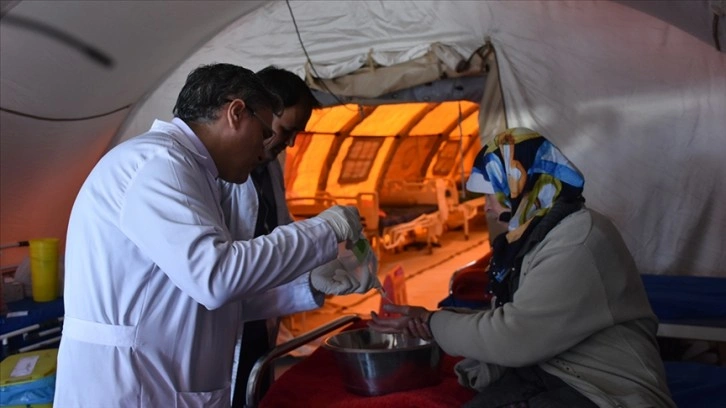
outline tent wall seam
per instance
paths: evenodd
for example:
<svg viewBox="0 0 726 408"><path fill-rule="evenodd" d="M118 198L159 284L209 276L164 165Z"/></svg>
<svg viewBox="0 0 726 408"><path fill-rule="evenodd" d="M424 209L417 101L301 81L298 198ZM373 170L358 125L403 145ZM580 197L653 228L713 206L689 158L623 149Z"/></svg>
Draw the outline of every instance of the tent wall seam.
<svg viewBox="0 0 726 408"><path fill-rule="evenodd" d="M128 104L121 107L104 113L82 117L72 118L54 118L46 117L38 115L30 114L6 108L0 106L0 111L1 111L19 116L45 121L61 122L82 121L89 120L111 115L120 111L131 108L132 104Z"/></svg>
<svg viewBox="0 0 726 408"><path fill-rule="evenodd" d="M502 103L502 110L504 114L505 129L509 128L507 105L505 100L505 96L503 92L502 76L499 74L497 78L499 85L500 98ZM492 55L497 69L497 73L501 72L500 67L498 62L498 58L496 50L492 43L488 39L486 43L487 43L492 51Z"/></svg>

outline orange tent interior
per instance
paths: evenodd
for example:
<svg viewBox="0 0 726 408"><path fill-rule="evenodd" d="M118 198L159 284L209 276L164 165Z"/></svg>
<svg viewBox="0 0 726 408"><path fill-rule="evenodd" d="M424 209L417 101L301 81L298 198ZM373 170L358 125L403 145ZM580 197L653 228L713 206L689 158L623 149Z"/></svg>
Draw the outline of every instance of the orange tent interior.
<svg viewBox="0 0 726 408"><path fill-rule="evenodd" d="M374 244L382 243L385 249L397 249L423 236L431 245L446 228L468 227L467 221L473 217L482 201L465 200L461 185L468 175L479 147L479 105L466 101L450 101L438 103L407 103L373 106L343 105L315 110L305 130L297 136L295 145L287 150L285 161L285 180L288 204L295 218L309 217L334 204L357 204L365 223L366 234Z"/></svg>

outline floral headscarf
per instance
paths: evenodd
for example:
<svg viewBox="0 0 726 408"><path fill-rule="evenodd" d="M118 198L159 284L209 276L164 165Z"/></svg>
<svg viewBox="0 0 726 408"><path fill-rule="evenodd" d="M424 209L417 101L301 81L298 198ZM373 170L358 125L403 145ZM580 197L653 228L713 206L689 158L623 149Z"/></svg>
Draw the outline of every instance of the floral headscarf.
<svg viewBox="0 0 726 408"><path fill-rule="evenodd" d="M500 204L515 214L509 219L507 241L512 242L520 238L533 218L545 215L559 197L574 198L580 197L583 190L584 180L582 175L559 149L537 132L526 128L511 128L497 135L478 153L469 179L466 186L467 190L478 193L495 194Z"/></svg>

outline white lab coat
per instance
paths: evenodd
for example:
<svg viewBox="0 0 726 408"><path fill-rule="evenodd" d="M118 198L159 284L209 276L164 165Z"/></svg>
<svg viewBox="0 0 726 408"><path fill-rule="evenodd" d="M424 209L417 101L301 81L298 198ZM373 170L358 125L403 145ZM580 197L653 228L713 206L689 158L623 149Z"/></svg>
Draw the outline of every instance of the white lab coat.
<svg viewBox="0 0 726 408"><path fill-rule="evenodd" d="M305 272L336 257L337 245L334 232L323 220L313 219L278 228L272 234L249 241L234 241L226 225L220 204L220 190L209 166L211 159L202 155L177 124L156 121L149 132L123 143L112 150L99 161L80 190L70 217L66 247L65 322L58 358L55 407L228 407L230 403L230 376L235 337L243 310L243 300L290 281Z"/></svg>

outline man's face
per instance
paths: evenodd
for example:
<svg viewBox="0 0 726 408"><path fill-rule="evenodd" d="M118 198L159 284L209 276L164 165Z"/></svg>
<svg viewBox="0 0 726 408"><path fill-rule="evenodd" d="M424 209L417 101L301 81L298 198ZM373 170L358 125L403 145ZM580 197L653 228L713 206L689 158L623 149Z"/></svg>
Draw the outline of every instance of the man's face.
<svg viewBox="0 0 726 408"><path fill-rule="evenodd" d="M287 147L294 146L296 136L298 132L303 131L311 115L311 110L302 103L285 108L280 116L273 115L272 127L276 135L264 141L264 147L265 151L263 161L267 163L273 160Z"/></svg>
<svg viewBox="0 0 726 408"><path fill-rule="evenodd" d="M220 149L222 153L217 167L223 180L234 183L242 183L246 181L251 171L263 162L265 155L264 144L277 137L271 126L273 115L270 109L265 109L256 111L242 105L242 107L230 107L226 111L229 132Z"/></svg>

